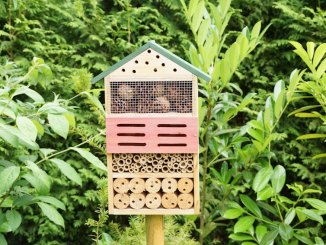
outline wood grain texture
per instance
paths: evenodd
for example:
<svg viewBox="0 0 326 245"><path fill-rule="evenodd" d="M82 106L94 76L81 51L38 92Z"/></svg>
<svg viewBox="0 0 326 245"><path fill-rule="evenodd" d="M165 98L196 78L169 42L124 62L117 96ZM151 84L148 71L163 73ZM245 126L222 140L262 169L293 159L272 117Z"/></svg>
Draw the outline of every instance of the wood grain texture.
<svg viewBox="0 0 326 245"><path fill-rule="evenodd" d="M145 220L146 226L146 244L149 245L164 245L164 217L161 215L150 215L146 216L146 222Z"/></svg>

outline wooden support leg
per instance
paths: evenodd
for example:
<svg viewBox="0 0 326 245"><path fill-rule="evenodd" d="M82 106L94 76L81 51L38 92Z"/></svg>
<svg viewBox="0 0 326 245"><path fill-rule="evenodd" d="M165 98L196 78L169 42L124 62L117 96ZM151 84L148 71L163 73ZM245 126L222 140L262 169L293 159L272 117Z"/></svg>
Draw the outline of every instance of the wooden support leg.
<svg viewBox="0 0 326 245"><path fill-rule="evenodd" d="M164 245L164 216L162 215L147 215L146 218L146 229L147 245Z"/></svg>

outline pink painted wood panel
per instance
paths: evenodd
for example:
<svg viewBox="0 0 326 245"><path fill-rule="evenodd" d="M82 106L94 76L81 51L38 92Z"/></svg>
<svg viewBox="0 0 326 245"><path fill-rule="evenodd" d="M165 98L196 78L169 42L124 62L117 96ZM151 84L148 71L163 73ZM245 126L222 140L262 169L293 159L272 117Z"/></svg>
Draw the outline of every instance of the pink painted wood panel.
<svg viewBox="0 0 326 245"><path fill-rule="evenodd" d="M106 118L106 128L107 152L112 153L198 153L198 118L194 117L180 118L176 117L166 118L117 118Z"/></svg>

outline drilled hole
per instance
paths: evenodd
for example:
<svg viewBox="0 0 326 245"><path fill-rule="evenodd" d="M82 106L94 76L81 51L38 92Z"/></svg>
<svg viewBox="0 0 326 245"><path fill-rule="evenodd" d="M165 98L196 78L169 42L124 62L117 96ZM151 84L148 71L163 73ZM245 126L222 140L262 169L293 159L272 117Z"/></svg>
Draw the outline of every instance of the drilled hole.
<svg viewBox="0 0 326 245"><path fill-rule="evenodd" d="M131 72L136 73L136 70L134 70Z"/></svg>
<svg viewBox="0 0 326 245"><path fill-rule="evenodd" d="M177 69L175 68L172 70L175 72L177 72Z"/></svg>
<svg viewBox="0 0 326 245"><path fill-rule="evenodd" d="M157 68L154 68L154 72L157 72Z"/></svg>
<svg viewBox="0 0 326 245"><path fill-rule="evenodd" d="M183 191L186 191L186 189L183 189Z"/></svg>
<svg viewBox="0 0 326 245"><path fill-rule="evenodd" d="M156 196L155 198L154 196L154 200L157 200Z"/></svg>
<svg viewBox="0 0 326 245"><path fill-rule="evenodd" d="M161 57L158 55L156 55L156 58L159 59Z"/></svg>
<svg viewBox="0 0 326 245"><path fill-rule="evenodd" d="M188 203L189 204L191 204L190 200Z"/></svg>
<svg viewBox="0 0 326 245"><path fill-rule="evenodd" d="M141 197L140 199L139 197L139 201L142 201Z"/></svg>
<svg viewBox="0 0 326 245"><path fill-rule="evenodd" d="M183 200L184 199L180 199L181 203Z"/></svg>
<svg viewBox="0 0 326 245"><path fill-rule="evenodd" d="M125 72L125 69L123 67L122 72Z"/></svg>
<svg viewBox="0 0 326 245"><path fill-rule="evenodd" d="M135 60L135 63L138 64L138 60Z"/></svg>
<svg viewBox="0 0 326 245"><path fill-rule="evenodd" d="M152 53L151 52L150 48L149 50L147 50L148 53Z"/></svg>
<svg viewBox="0 0 326 245"><path fill-rule="evenodd" d="M135 203L134 199L132 202L133 203Z"/></svg>
<svg viewBox="0 0 326 245"><path fill-rule="evenodd" d="M175 205L175 203L173 202L170 204Z"/></svg>
<svg viewBox="0 0 326 245"><path fill-rule="evenodd" d="M144 63L147 65L150 63L147 61Z"/></svg>
<svg viewBox="0 0 326 245"><path fill-rule="evenodd" d="M121 198L120 200L119 198L119 202L122 202Z"/></svg>
<svg viewBox="0 0 326 245"><path fill-rule="evenodd" d="M149 201L150 204L152 204L152 201Z"/></svg>
<svg viewBox="0 0 326 245"><path fill-rule="evenodd" d="M160 64L164 67L165 65L165 63Z"/></svg>
<svg viewBox="0 0 326 245"><path fill-rule="evenodd" d="M185 183L186 184L188 184L187 180Z"/></svg>

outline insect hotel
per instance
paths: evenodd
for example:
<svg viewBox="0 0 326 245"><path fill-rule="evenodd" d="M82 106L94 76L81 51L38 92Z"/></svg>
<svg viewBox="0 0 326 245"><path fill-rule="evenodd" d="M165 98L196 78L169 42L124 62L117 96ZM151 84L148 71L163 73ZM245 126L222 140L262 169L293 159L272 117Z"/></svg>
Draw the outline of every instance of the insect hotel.
<svg viewBox="0 0 326 245"><path fill-rule="evenodd" d="M152 215L175 214L199 214L199 174L198 151L198 89L198 77L208 81L209 76L152 41L150 41L133 53L126 57L106 71L93 78L93 82L105 78L106 128L108 170L109 214L143 214Z"/></svg>

